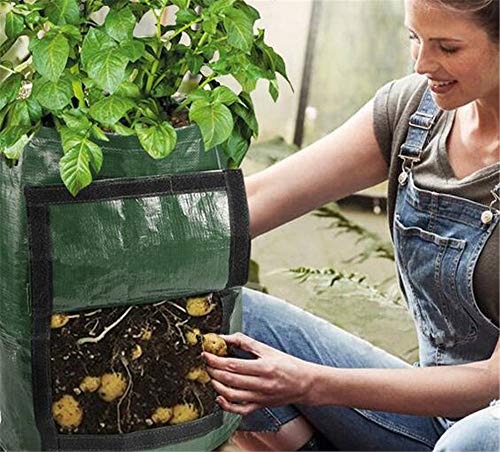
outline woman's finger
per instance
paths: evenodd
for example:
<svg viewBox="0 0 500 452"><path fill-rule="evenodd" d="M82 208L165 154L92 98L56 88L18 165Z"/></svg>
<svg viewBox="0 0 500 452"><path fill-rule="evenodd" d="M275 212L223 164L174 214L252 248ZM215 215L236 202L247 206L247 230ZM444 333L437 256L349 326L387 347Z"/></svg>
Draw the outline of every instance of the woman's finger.
<svg viewBox="0 0 500 452"><path fill-rule="evenodd" d="M226 411L241 415L245 415L249 414L254 411L261 408L261 405L257 403L240 404L236 404L232 403L227 400L222 396L218 396L216 401L223 410Z"/></svg>
<svg viewBox="0 0 500 452"><path fill-rule="evenodd" d="M222 338L228 343L245 351L250 352L259 357L263 354L262 353L269 349L270 347L242 333L237 333L230 335L221 335Z"/></svg>
<svg viewBox="0 0 500 452"><path fill-rule="evenodd" d="M267 387L266 381L261 378L229 372L209 367L207 367L207 371L212 378L226 385L234 388L251 390L261 392L265 392Z"/></svg>
<svg viewBox="0 0 500 452"><path fill-rule="evenodd" d="M260 395L254 391L232 388L216 380L212 379L211 382L212 385L217 392L219 394L226 398L227 401L235 402L258 403Z"/></svg>
<svg viewBox="0 0 500 452"><path fill-rule="evenodd" d="M209 366L215 369L246 375L260 375L262 372L262 364L257 360L251 360L232 358L220 357L210 353L202 352L202 357Z"/></svg>

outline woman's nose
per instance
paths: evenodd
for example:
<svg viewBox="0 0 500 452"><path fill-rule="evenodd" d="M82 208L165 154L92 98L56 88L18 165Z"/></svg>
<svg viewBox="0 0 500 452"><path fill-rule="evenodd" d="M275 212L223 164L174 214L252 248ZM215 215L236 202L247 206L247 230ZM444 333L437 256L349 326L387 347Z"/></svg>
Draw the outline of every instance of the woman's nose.
<svg viewBox="0 0 500 452"><path fill-rule="evenodd" d="M430 53L428 49L424 48L424 46L420 46L418 50L418 54L416 55L414 67L414 71L422 75L435 73L437 68L439 67L439 63L434 56Z"/></svg>

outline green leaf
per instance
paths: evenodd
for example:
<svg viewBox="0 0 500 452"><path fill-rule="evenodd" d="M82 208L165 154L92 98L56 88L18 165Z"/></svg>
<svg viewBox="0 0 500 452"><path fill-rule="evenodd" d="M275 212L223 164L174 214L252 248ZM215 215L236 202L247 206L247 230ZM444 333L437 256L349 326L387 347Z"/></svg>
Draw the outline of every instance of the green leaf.
<svg viewBox="0 0 500 452"><path fill-rule="evenodd" d="M92 135L97 139L103 141L109 141L109 139L108 137L97 125L93 124L91 130Z"/></svg>
<svg viewBox="0 0 500 452"><path fill-rule="evenodd" d="M57 25L68 24L78 24L80 20L80 16L79 5L78 0L50 0L46 8L45 9L45 13L48 19L53 23Z"/></svg>
<svg viewBox="0 0 500 452"><path fill-rule="evenodd" d="M85 130L71 129L67 127L59 127L58 131L61 137L63 151L65 155L77 146L78 148L85 139Z"/></svg>
<svg viewBox="0 0 500 452"><path fill-rule="evenodd" d="M94 55L93 59L88 62L88 72L89 74L100 88L106 90L112 94L125 77L125 72L128 62L128 58L114 48L109 48L99 52Z"/></svg>
<svg viewBox="0 0 500 452"><path fill-rule="evenodd" d="M217 26L219 22L217 16L207 16L209 17L203 19L202 26L203 31L209 34L209 35L213 35L215 34L217 30Z"/></svg>
<svg viewBox="0 0 500 452"><path fill-rule="evenodd" d="M230 135L234 125L231 111L225 105L218 103L212 103L207 105L204 101L196 101L191 106L189 114L190 120L196 122L200 128L203 138L206 151L228 139Z"/></svg>
<svg viewBox="0 0 500 452"><path fill-rule="evenodd" d="M18 94L21 87L21 81L23 76L16 74L9 77L5 80L0 83L0 111L8 104L14 100Z"/></svg>
<svg viewBox="0 0 500 452"><path fill-rule="evenodd" d="M87 34L84 39L82 46L81 55L81 60L83 68L88 71L88 62L92 60L96 54L103 50L117 47L115 41L104 32L96 28L90 28Z"/></svg>
<svg viewBox="0 0 500 452"><path fill-rule="evenodd" d="M272 80L269 80L269 92L275 103L278 98L279 94L279 87L276 79Z"/></svg>
<svg viewBox="0 0 500 452"><path fill-rule="evenodd" d="M176 6L179 7L180 10L183 10L187 8L189 1L190 0L172 0L171 3Z"/></svg>
<svg viewBox="0 0 500 452"><path fill-rule="evenodd" d="M258 124L254 111L244 107L241 104L237 103L232 105L231 109L236 115L242 119L252 132L252 136L257 137L259 133Z"/></svg>
<svg viewBox="0 0 500 452"><path fill-rule="evenodd" d="M109 126L114 124L120 120L124 115L136 105L136 102L131 99L114 95L106 97L99 101L90 108L90 114L92 118L104 125Z"/></svg>
<svg viewBox="0 0 500 452"><path fill-rule="evenodd" d="M14 103L9 113L9 124L12 126L30 126L34 124L40 120L42 115L41 107L38 102L30 98L28 99L19 101Z"/></svg>
<svg viewBox="0 0 500 452"><path fill-rule="evenodd" d="M253 23L241 10L228 10L223 22L228 35L228 43L233 46L245 52L250 52L253 42L254 37L253 32Z"/></svg>
<svg viewBox="0 0 500 452"><path fill-rule="evenodd" d="M34 39L30 41L30 47L33 57L33 64L37 72L46 78L53 81L57 81L64 70L68 59L70 49L68 41L61 33L49 33L41 39Z"/></svg>
<svg viewBox="0 0 500 452"><path fill-rule="evenodd" d="M23 135L25 135L29 132L30 126L17 126L10 126L4 129L0 133L0 154L4 153L11 148L15 146L18 141L22 139ZM11 151L7 151L8 152L13 152Z"/></svg>
<svg viewBox="0 0 500 452"><path fill-rule="evenodd" d="M24 29L24 21L22 16L18 15L11 11L5 16L5 33L9 39L13 39L17 38L21 34Z"/></svg>
<svg viewBox="0 0 500 452"><path fill-rule="evenodd" d="M186 57L186 61L188 66L188 70L194 75L198 74L198 73L203 65L204 61L204 60L201 56L197 55L189 55L189 53Z"/></svg>
<svg viewBox="0 0 500 452"><path fill-rule="evenodd" d="M189 10L184 9L180 9L176 14L176 25L179 26L185 25L197 19L198 17L195 13Z"/></svg>
<svg viewBox="0 0 500 452"><path fill-rule="evenodd" d="M238 82L241 86L244 91L249 92L251 92L256 89L257 81L260 77L256 78L252 76L248 76L252 74L245 73L245 71L241 71L233 74L234 77Z"/></svg>
<svg viewBox="0 0 500 452"><path fill-rule="evenodd" d="M21 138L12 145L4 149L3 150L4 155L8 158L12 160L19 160L23 150L30 140L29 136L25 134L21 136Z"/></svg>
<svg viewBox="0 0 500 452"><path fill-rule="evenodd" d="M66 111L60 115L64 121L68 128L76 131L80 133L84 132L90 128L92 124L88 118L87 118L86 114L81 111L77 109L72 109L67 111Z"/></svg>
<svg viewBox="0 0 500 452"><path fill-rule="evenodd" d="M135 128L138 138L142 146L151 157L155 159L160 159L165 157L171 153L175 148L177 137L175 130L171 124L167 122L163 122L152 127L144 128L141 124L137 124Z"/></svg>
<svg viewBox="0 0 500 452"><path fill-rule="evenodd" d="M23 102L26 102L29 114L32 124L34 124L41 120L43 112L42 113L42 108L38 101L32 98L28 98Z"/></svg>
<svg viewBox="0 0 500 452"><path fill-rule="evenodd" d="M225 153L235 164L238 167L241 163L248 150L250 144L249 140L244 137L241 130L239 126L233 128L231 135L228 139L222 146Z"/></svg>
<svg viewBox="0 0 500 452"><path fill-rule="evenodd" d="M92 181L92 177L89 165L89 150L86 144L87 140L83 137L80 137L80 142L62 157L59 163L61 178L71 194L75 197L80 190L89 185Z"/></svg>
<svg viewBox="0 0 500 452"><path fill-rule="evenodd" d="M42 81L38 88L34 89L34 95L35 97L41 105L49 110L60 110L70 103L73 96L73 89L71 80L66 78L62 78L56 82L50 80Z"/></svg>
<svg viewBox="0 0 500 452"><path fill-rule="evenodd" d="M252 24L261 17L259 12L256 9L249 5L243 2L238 2L235 6L239 9L251 20Z"/></svg>
<svg viewBox="0 0 500 452"><path fill-rule="evenodd" d="M141 94L140 89L135 83L128 81L124 81L116 89L114 94L117 96L126 97L136 99L141 97Z"/></svg>
<svg viewBox="0 0 500 452"><path fill-rule="evenodd" d="M39 12L38 11L34 11L25 16L25 21L29 26L33 26L39 22L41 18L41 16Z"/></svg>
<svg viewBox="0 0 500 452"><path fill-rule="evenodd" d="M210 102L211 96L210 91L206 90L202 88L198 88L190 92L188 97L191 102L199 101L203 101L207 106Z"/></svg>
<svg viewBox="0 0 500 452"><path fill-rule="evenodd" d="M133 38L133 32L136 25L136 20L134 15L129 7L121 9L111 9L106 17L104 26L107 34L113 38L118 42L131 39Z"/></svg>
<svg viewBox="0 0 500 452"><path fill-rule="evenodd" d="M293 87L287 75L286 70L286 66L284 61L282 57L275 52L273 48L264 43L264 30L259 30L259 34L256 43L257 48L264 54L265 58L259 58L259 62L264 63L265 69L270 68L273 72L277 72L284 77L289 84L293 92Z"/></svg>
<svg viewBox="0 0 500 452"><path fill-rule="evenodd" d="M223 86L219 86L212 91L211 97L214 102L224 103L222 104L230 105L238 101L238 97L232 90L227 87Z"/></svg>
<svg viewBox="0 0 500 452"><path fill-rule="evenodd" d="M85 143L87 147L91 166L95 173L99 173L101 169L103 161L103 156L102 149L98 145L87 139Z"/></svg>
<svg viewBox="0 0 500 452"><path fill-rule="evenodd" d="M135 40L130 40L125 42L120 45L122 53L128 57L131 62L135 62L143 56L145 52L145 44L137 39L133 39Z"/></svg>
<svg viewBox="0 0 500 452"><path fill-rule="evenodd" d="M235 0L216 0L215 2L211 3L209 7L206 9L207 13L212 14L218 14L223 13L234 4Z"/></svg>
<svg viewBox="0 0 500 452"><path fill-rule="evenodd" d="M118 122L117 123L111 126L111 128L116 134L124 136L131 136L136 134L136 132L132 129Z"/></svg>
<svg viewBox="0 0 500 452"><path fill-rule="evenodd" d="M69 24L65 24L60 27L61 32L72 39L73 41L77 42L81 41L82 37L80 30L75 26Z"/></svg>

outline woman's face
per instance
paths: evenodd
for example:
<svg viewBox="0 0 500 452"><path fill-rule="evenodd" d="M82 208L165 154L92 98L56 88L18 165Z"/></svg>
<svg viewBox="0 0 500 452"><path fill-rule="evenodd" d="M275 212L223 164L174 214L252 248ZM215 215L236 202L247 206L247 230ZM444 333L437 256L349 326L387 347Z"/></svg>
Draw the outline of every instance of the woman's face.
<svg viewBox="0 0 500 452"><path fill-rule="evenodd" d="M479 99L498 108L499 82L499 47L490 40L485 30L465 15L461 15L435 6L430 2L422 0L405 0L405 24L410 33L412 58L415 62L415 71L426 76L435 101L439 107L445 110L451 110Z"/></svg>

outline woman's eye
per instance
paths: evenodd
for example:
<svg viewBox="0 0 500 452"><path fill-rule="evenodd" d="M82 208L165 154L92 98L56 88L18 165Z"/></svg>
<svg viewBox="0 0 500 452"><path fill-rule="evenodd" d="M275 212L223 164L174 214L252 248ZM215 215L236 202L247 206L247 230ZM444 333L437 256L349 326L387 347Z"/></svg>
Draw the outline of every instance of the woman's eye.
<svg viewBox="0 0 500 452"><path fill-rule="evenodd" d="M413 40L417 42L420 42L418 37L416 35L412 34L410 34L409 37L410 40Z"/></svg>
<svg viewBox="0 0 500 452"><path fill-rule="evenodd" d="M441 46L440 45L440 50L448 54L452 54L457 52L460 49L454 48L449 48Z"/></svg>

